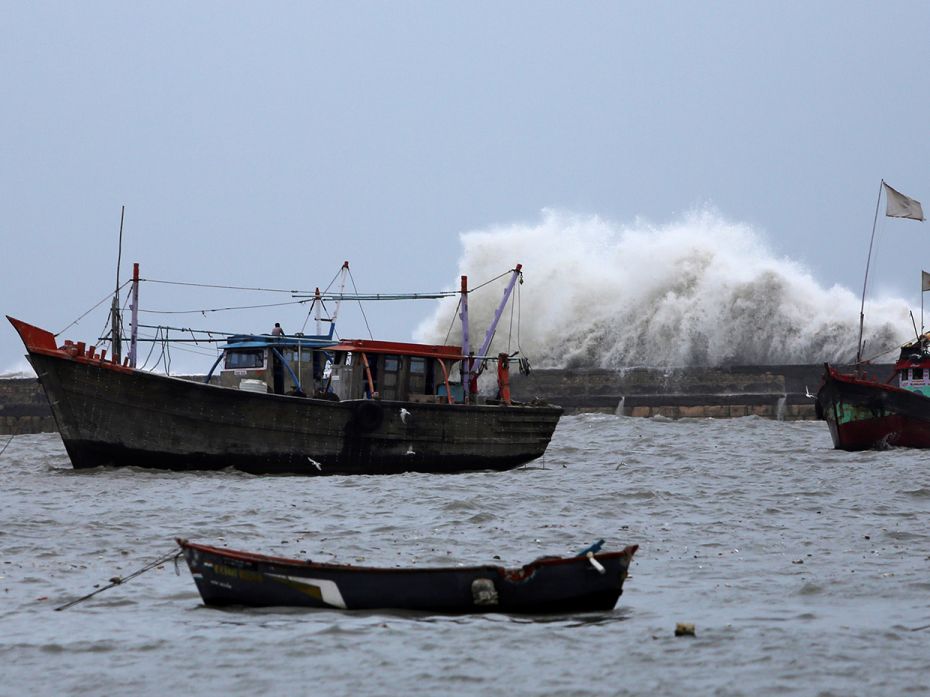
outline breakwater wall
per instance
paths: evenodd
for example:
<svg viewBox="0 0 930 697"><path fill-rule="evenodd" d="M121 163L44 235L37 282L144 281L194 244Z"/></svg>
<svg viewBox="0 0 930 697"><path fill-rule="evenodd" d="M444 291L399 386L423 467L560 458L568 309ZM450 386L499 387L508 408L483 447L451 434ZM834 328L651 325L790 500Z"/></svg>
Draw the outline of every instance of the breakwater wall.
<svg viewBox="0 0 930 697"><path fill-rule="evenodd" d="M813 399L806 395L816 393L823 373L823 365L771 365L718 368L633 368L622 370L580 369L536 369L527 376L512 372L513 397L521 402L541 399L563 406L567 413L599 412L638 417L664 416L671 418L731 418L751 415L790 420L815 418ZM0 379L0 435L57 431L43 390L35 378Z"/></svg>
<svg viewBox="0 0 930 697"><path fill-rule="evenodd" d="M9 435L30 433L53 432L57 430L45 393L35 378L24 379L0 379L0 435Z"/></svg>
<svg viewBox="0 0 930 697"><path fill-rule="evenodd" d="M513 396L523 402L538 398L563 406L567 413L599 412L638 417L664 416L671 418L729 418L753 415L769 418L792 420L816 418L814 400L806 395L817 393L824 370L823 364L743 366L720 368L633 368L621 370L583 369L551 369L533 370L529 376L512 374Z"/></svg>

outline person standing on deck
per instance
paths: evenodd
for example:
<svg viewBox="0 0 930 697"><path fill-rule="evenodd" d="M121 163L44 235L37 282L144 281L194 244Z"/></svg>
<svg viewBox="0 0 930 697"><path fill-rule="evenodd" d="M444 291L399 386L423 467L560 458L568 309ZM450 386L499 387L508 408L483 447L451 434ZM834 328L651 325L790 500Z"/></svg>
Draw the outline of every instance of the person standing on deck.
<svg viewBox="0 0 930 697"><path fill-rule="evenodd" d="M284 334L283 330L280 325L281 324L276 322L271 332L271 336L283 336Z"/></svg>

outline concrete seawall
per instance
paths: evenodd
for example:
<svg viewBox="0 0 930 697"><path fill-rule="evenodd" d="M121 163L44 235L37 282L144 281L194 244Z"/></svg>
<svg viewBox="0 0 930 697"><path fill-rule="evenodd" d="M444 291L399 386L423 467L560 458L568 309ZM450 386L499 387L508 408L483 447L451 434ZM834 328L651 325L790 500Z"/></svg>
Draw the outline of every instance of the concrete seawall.
<svg viewBox="0 0 930 697"><path fill-rule="evenodd" d="M25 379L0 379L0 434L5 435L48 432L53 432L57 430L44 392L35 377Z"/></svg>
<svg viewBox="0 0 930 697"><path fill-rule="evenodd" d="M731 418L751 415L790 420L815 418L814 401L806 393L816 393L824 368L819 365L748 366L721 368L634 368L618 371L595 369L556 369L534 370L528 377L512 372L513 398L520 401L540 399L563 406L567 413L598 412L640 417L663 416L671 418ZM43 390L36 378L0 379L0 435L57 431Z"/></svg>
<svg viewBox="0 0 930 697"><path fill-rule="evenodd" d="M813 398L806 396L817 392L824 371L823 364L798 365L745 366L721 368L634 368L618 371L595 369L565 369L535 370L528 376L516 375L512 378L514 397L522 401L540 398L563 406L567 413L598 412L640 417L663 416L671 418L728 418L752 415L791 420L816 418Z"/></svg>

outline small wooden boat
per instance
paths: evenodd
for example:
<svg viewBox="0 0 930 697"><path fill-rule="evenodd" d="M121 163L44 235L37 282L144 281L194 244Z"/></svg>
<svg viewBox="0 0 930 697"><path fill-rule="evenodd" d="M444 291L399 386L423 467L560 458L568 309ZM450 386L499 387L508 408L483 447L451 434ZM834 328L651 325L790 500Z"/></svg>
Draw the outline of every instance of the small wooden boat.
<svg viewBox="0 0 930 697"><path fill-rule="evenodd" d="M177 539L205 604L209 606L237 605L258 607L281 606L354 610L396 609L447 614L488 613L544 614L612 610L621 594L631 560L638 547L633 544L618 552L599 553L600 542L573 557L543 557L519 568L509 569L495 565L429 568L373 568L281 558L196 544Z"/></svg>

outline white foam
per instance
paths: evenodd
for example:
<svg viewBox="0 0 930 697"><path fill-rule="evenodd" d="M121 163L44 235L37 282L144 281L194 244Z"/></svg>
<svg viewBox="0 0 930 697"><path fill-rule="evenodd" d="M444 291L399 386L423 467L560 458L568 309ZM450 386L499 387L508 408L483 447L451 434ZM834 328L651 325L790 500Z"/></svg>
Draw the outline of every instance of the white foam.
<svg viewBox="0 0 930 697"><path fill-rule="evenodd" d="M856 354L860 297L849 289L836 285L826 289L798 262L773 256L760 234L747 225L728 221L715 211L706 209L687 214L681 220L659 226L641 220L622 226L595 216L544 210L540 222L504 225L463 234L460 273L468 275L473 285L520 261L527 281L520 290L521 348L539 367L707 366L833 362L849 362ZM867 356L895 347L913 335L906 302L895 297L867 301L865 339ZM506 282L506 278L469 297L471 343L478 346ZM448 298L417 330L417 340L439 343L445 339L457 300ZM516 320L511 334L509 313L502 319L491 352L516 348ZM449 341L460 341L462 332L456 322Z"/></svg>
<svg viewBox="0 0 930 697"><path fill-rule="evenodd" d="M35 378L36 374L32 367L25 358L21 358L15 363L4 369L0 369L0 379L21 378Z"/></svg>

